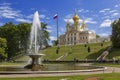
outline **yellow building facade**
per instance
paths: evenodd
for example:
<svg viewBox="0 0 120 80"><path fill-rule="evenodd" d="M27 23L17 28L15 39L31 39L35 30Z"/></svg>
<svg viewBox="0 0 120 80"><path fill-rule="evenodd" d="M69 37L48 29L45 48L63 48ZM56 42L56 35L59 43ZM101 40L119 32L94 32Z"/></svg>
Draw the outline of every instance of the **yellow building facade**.
<svg viewBox="0 0 120 80"><path fill-rule="evenodd" d="M72 19L73 19L74 23L72 24L68 21L70 20L67 21L66 26L66 30L65 34L59 36L59 45L70 45L81 44L89 42L94 39L96 39L96 34L95 33L91 31L86 29L87 27L84 20L83 19L81 26L79 22L80 20L80 19L77 13L75 11L75 13Z"/></svg>

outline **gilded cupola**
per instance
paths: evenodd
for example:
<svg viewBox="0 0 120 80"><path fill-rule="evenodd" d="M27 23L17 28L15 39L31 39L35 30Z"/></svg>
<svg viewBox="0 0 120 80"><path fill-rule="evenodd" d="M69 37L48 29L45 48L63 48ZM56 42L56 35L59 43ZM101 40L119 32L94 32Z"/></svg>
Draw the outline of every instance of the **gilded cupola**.
<svg viewBox="0 0 120 80"><path fill-rule="evenodd" d="M75 13L73 17L74 24L77 25L79 24L79 19L80 19L78 15L76 10L75 9Z"/></svg>

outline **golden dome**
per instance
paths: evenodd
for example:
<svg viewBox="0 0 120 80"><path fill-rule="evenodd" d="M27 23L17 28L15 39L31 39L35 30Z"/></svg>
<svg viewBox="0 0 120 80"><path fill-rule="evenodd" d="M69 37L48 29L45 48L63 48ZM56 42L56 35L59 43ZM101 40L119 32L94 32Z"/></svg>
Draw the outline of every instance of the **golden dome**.
<svg viewBox="0 0 120 80"><path fill-rule="evenodd" d="M75 8L75 13L73 17L74 24L77 25L79 24L79 19L80 19L77 13L76 9Z"/></svg>
<svg viewBox="0 0 120 80"><path fill-rule="evenodd" d="M76 13L73 17L74 22L75 21L80 19L78 15Z"/></svg>
<svg viewBox="0 0 120 80"><path fill-rule="evenodd" d="M82 23L81 29L86 30L86 25L84 19Z"/></svg>

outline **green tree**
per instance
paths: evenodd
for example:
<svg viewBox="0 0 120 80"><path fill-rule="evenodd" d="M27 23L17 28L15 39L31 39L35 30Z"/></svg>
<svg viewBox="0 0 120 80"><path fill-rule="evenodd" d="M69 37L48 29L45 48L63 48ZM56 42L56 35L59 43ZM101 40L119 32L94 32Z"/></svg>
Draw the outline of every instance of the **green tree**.
<svg viewBox="0 0 120 80"><path fill-rule="evenodd" d="M7 55L5 51L7 47L7 43L6 39L2 38L0 38L0 60L2 60L8 57L7 56Z"/></svg>
<svg viewBox="0 0 120 80"><path fill-rule="evenodd" d="M112 37L111 38L113 47L120 48L120 18L117 20L116 20L111 24L112 28Z"/></svg>
<svg viewBox="0 0 120 80"><path fill-rule="evenodd" d="M43 36L41 37L45 37L43 41L42 39L42 44L47 47L48 45L48 41L50 40L49 36L49 32L47 30L47 26L46 28L47 24L43 23L41 23L42 30L43 30L42 34Z"/></svg>
<svg viewBox="0 0 120 80"><path fill-rule="evenodd" d="M23 51L21 52L26 53L28 48L30 30L31 24L27 23L21 23L17 25L14 24L10 22L8 23L7 23L4 25L0 27L0 37L5 38L6 38L7 42L7 47L6 52L8 56L8 60L13 57L17 55L19 54L17 53ZM40 35L42 34L43 37L45 37L44 40L41 41L44 46L48 46L49 34L48 30L47 32L47 26L46 28L47 24L43 23L42 24L42 30L43 30L41 34ZM39 44L41 44L40 42Z"/></svg>
<svg viewBox="0 0 120 80"><path fill-rule="evenodd" d="M54 46L57 46L58 42L57 40L53 40L52 43Z"/></svg>
<svg viewBox="0 0 120 80"><path fill-rule="evenodd" d="M98 35L96 35L96 38L100 38L100 36Z"/></svg>
<svg viewBox="0 0 120 80"><path fill-rule="evenodd" d="M30 30L31 24L27 23L21 23L17 25L18 31L18 33L19 37L18 35L19 39L19 48L23 53L27 53L27 51L29 40Z"/></svg>
<svg viewBox="0 0 120 80"><path fill-rule="evenodd" d="M5 38L6 38L7 42L7 48L6 52L8 56L8 60L14 56L14 54L15 56L18 51L19 51L19 47L18 34L18 30L16 26L17 25L12 24L14 23L8 22L10 23L7 23L1 27L0 28L0 37Z"/></svg>

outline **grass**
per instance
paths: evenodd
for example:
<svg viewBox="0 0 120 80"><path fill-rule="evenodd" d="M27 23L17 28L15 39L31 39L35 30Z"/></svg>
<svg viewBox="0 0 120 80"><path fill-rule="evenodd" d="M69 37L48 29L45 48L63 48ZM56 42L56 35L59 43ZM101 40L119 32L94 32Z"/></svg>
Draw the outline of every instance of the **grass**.
<svg viewBox="0 0 120 80"><path fill-rule="evenodd" d="M0 78L0 80L84 80L90 78L97 78L99 80L119 80L120 79L120 75L119 77L120 73L108 73L106 74L99 74L89 75L85 75L71 76L63 76L49 77L37 77L29 78L31 77L23 78Z"/></svg>
<svg viewBox="0 0 120 80"><path fill-rule="evenodd" d="M54 60L58 58L66 53L69 53L68 56L67 56L61 59L64 60L68 61L67 60L69 61L70 60L74 60L74 58L76 58L80 60L81 58L82 60L87 58L88 59L96 59L107 47L111 45L111 42L105 42L104 42L102 47L101 44L102 43L92 43L87 45L87 47L85 47L85 44L77 45L71 46L73 45L67 46L60 46L59 48L59 52L57 55L56 51L57 47L50 47L46 49L41 51L41 53L45 54L45 56L43 56L43 60L44 59ZM113 57L118 58L120 58L120 49L112 49L110 53L107 57L108 59L112 59ZM22 57L17 59L17 61L26 61L30 58L28 56L24 56ZM91 52L88 53L88 46L90 46ZM71 53L68 52L72 51L71 52Z"/></svg>
<svg viewBox="0 0 120 80"><path fill-rule="evenodd" d="M0 66L12 66L10 65L14 66L26 64L24 63L20 63L16 62L18 63L14 62L2 62L1 61Z"/></svg>
<svg viewBox="0 0 120 80"><path fill-rule="evenodd" d="M87 46L86 48L84 44L80 45L68 46L60 46L59 52L57 55L56 52L57 47L51 47L46 49L41 52L45 54L47 55L43 57L45 58L44 59L54 60L63 55L66 53L70 52L70 49L72 51L68 56L62 59L63 60L73 60L74 58L83 59L87 59L85 58L90 59L96 59L107 47L111 45L111 42L106 42L102 45L104 46L101 46L101 43L92 43L87 45ZM89 45L90 47L91 52L88 53L88 49L87 51L88 47Z"/></svg>
<svg viewBox="0 0 120 80"><path fill-rule="evenodd" d="M120 64L116 63L112 64L114 63L94 63L93 65L101 66L105 66L114 67L119 67L120 69Z"/></svg>
<svg viewBox="0 0 120 80"><path fill-rule="evenodd" d="M112 59L114 57L120 59L120 49L114 48L113 48L110 53L107 57L110 59Z"/></svg>

